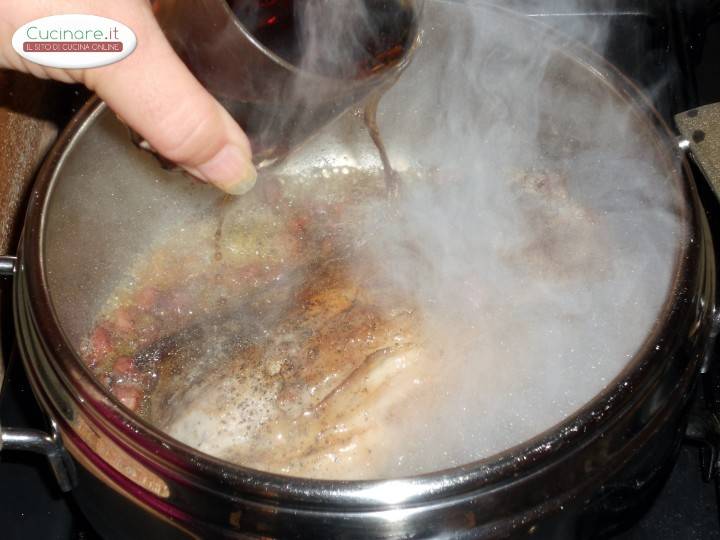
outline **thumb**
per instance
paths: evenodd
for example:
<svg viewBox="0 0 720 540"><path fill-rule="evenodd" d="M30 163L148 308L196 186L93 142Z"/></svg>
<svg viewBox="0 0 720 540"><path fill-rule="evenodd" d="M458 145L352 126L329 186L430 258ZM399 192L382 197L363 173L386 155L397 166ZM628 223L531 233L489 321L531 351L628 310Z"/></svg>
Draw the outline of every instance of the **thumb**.
<svg viewBox="0 0 720 540"><path fill-rule="evenodd" d="M228 193L242 194L250 190L255 183L257 174L252 163L250 145L246 136L229 114L196 80L169 45L147 4L137 4L140 12L127 24L136 32L138 43L136 50L124 60L110 66L86 71L83 82L98 93L118 115L159 153L201 179L212 183Z"/></svg>
<svg viewBox="0 0 720 540"><path fill-rule="evenodd" d="M0 0L0 38L7 34L8 39L0 39L0 68L9 66L38 76L83 83L98 94L131 128L142 136L156 151L196 176L232 194L243 194L253 187L257 173L252 163L250 145L246 136L229 114L197 81L175 53L157 23L147 0L126 0L111 2L104 0L55 0L48 2L21 0ZM137 48L128 57L112 65L84 70L63 70L42 67L24 60L7 46L14 29L35 18L64 13L85 13L107 17L121 22L133 30L137 37Z"/></svg>

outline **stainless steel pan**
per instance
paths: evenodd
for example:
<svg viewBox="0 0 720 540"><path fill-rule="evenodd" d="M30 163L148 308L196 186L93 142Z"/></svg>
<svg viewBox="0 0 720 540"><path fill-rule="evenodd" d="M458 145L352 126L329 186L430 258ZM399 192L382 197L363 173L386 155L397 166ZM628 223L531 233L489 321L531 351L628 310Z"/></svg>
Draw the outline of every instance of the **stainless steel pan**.
<svg viewBox="0 0 720 540"><path fill-rule="evenodd" d="M539 83L550 100L537 132L549 156L599 146L621 154L640 144L645 158L660 170L675 195L679 213L689 232L677 250L672 277L657 323L623 371L570 418L522 444L478 462L421 476L390 481L338 482L292 479L232 465L202 454L171 439L121 407L91 375L78 358L77 344L87 333L100 304L129 265L170 222L205 211L218 195L211 189L158 169L153 160L130 145L125 130L98 100L91 103L74 119L48 158L34 188L18 257L4 261L14 277L14 301L18 342L38 400L57 425L64 448L77 469L76 497L99 531L108 536L226 537L412 537L438 535L491 538L531 534L543 537L585 536L626 519L641 499L656 491L681 436L686 402L714 336L716 280L712 241L688 167L675 139L631 83L601 59L544 28L503 10L483 5L471 13L492 15L506 31L520 32L549 56ZM467 7L440 1L426 4L424 47L402 80L381 104L380 123L393 163L414 169L445 168L450 157L427 146L427 135L434 127L424 86L432 84L443 66L450 37L465 36ZM350 113L330 125L280 166L286 174L299 174L309 168L352 166L377 170L381 165L359 115ZM599 122L607 111L624 110L630 119L629 140L599 139L594 126L577 122L558 95L597 112ZM474 152L458 141L455 158Z"/></svg>

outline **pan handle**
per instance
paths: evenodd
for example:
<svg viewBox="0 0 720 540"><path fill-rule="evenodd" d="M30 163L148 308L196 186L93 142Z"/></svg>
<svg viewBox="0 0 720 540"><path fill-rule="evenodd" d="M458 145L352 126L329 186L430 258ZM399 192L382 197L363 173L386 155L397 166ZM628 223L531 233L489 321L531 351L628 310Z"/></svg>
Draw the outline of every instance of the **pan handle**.
<svg viewBox="0 0 720 540"><path fill-rule="evenodd" d="M675 116L675 122L681 135L680 142L680 148L685 151L689 150L693 160L699 167L715 195L720 201L720 103L715 103L680 113Z"/></svg>
<svg viewBox="0 0 720 540"><path fill-rule="evenodd" d="M679 145L681 150L688 152L699 168L716 197L720 200L720 103L715 103L677 114L674 119L680 134ZM704 382L706 397L704 401L697 400L690 414L685 434L686 439L699 445L701 449L701 461L703 476L706 481L720 477L720 410L717 405L717 400L712 398L716 391L716 374L710 373L709 360L713 353L713 345L720 329L720 314L715 312L711 334L703 365L703 371L707 377Z"/></svg>
<svg viewBox="0 0 720 540"><path fill-rule="evenodd" d="M720 102L685 111L674 116L674 120L680 133L678 145L681 150L688 153L699 168L716 197L720 202ZM712 348L720 333L720 312L716 306L713 310L712 328L708 347L703 364L703 373L707 372L709 359L713 352Z"/></svg>
<svg viewBox="0 0 720 540"><path fill-rule="evenodd" d="M46 433L39 430L4 427L0 421L0 450L15 450L32 452L45 455L57 481L58 485L62 492L69 492L74 486L76 481L74 464L64 448L55 424L51 421L51 433ZM0 276L13 276L15 272L17 261L15 257L5 256L0 256ZM5 369L4 359L0 353L0 397L2 394Z"/></svg>

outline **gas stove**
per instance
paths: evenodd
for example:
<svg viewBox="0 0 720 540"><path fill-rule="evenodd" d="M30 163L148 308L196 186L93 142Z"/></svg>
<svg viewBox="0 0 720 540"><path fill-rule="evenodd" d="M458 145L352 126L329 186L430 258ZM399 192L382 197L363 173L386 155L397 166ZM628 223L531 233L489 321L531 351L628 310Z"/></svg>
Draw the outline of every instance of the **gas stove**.
<svg viewBox="0 0 720 540"><path fill-rule="evenodd" d="M577 6L568 10L566 0L514 0L510 5L530 17L566 30L574 37L587 41L644 89L662 116L672 126L672 116L678 112L720 100L720 0L627 0L571 2ZM61 495L43 457L4 451L0 456L0 537L8 540L31 538L83 539L97 537L75 506L71 497ZM709 453L700 440L682 445L678 461L657 500L648 502L648 510L638 521L617 537L624 539L720 539L720 502L715 478L708 480ZM8 365L4 390L0 404L0 417L6 425L44 428L44 418L35 402L19 361L12 353L11 325L4 320L2 348ZM63 92L53 120L58 126L64 124L85 95L78 88ZM712 383L699 386L696 407L701 410L720 406L720 392L715 392ZM702 184L699 189L713 228L720 229L720 206ZM588 36L584 32L589 25L607 32L608 41L601 44L597 34ZM718 380L711 365L708 381ZM6 97L0 84L0 105Z"/></svg>

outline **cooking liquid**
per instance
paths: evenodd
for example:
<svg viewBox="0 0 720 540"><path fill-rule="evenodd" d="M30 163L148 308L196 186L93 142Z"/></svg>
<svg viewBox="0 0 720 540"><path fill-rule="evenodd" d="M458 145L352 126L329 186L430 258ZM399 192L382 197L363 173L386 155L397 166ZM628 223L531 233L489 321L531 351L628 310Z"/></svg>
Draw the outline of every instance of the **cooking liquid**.
<svg viewBox="0 0 720 540"><path fill-rule="evenodd" d="M390 84L373 94L364 109L364 121L382 162L384 171L387 194L390 199L399 196L401 184L400 176L394 169L389 159L385 145L382 139L377 120L377 113L380 101L387 90L397 81L396 77Z"/></svg>
<svg viewBox="0 0 720 540"><path fill-rule="evenodd" d="M323 75L340 78L363 78L395 64L403 58L413 43L416 25L416 12L414 3L406 0L362 0L356 3L359 8L352 21L352 37L341 31L335 32L327 31L323 21L318 21L314 19L320 13L337 18L340 10L323 8L305 1L283 0L228 0L228 4L244 27L267 48L280 57L294 65L311 66L312 70ZM316 33L311 37L306 28Z"/></svg>
<svg viewBox="0 0 720 540"><path fill-rule="evenodd" d="M614 247L602 216L573 198L559 173L530 171L512 179L513 191L527 226L538 232L525 242L496 253L484 242L481 246L509 276L504 282L477 272L473 259L451 281L462 285L455 296L444 284L434 296L433 269L424 262L447 247L421 243L437 225L424 212L409 213L405 197L394 201L401 212L388 212L383 173L336 169L265 180L277 188L272 197L257 189L241 198L218 199L225 223L212 219L194 223L155 248L150 259L139 261L130 283L113 294L89 339L83 356L99 378L122 403L171 436L213 456L250 467L303 477L342 479L386 478L427 472L466 463L512 446L572 413L618 371L647 331L644 324L624 342L596 345L597 323L574 305L560 309L553 301L563 290L575 300L591 280L602 285L589 304L594 311L607 290L616 290L625 273L604 284L615 254L636 252ZM416 176L404 171L403 182L413 196L425 188L431 204L445 204L444 197L455 198L443 175ZM555 376L538 381L537 373L545 369L579 381L574 387L559 381L569 398L550 402L547 396L558 389ZM422 296L394 278L398 275L416 276ZM207 266L218 246L217 229L223 240L222 260ZM518 294L515 274L532 276L527 287ZM403 229L407 222L418 234L409 247ZM609 331L615 326L613 299L600 307L612 316ZM564 343L546 338L566 330ZM544 355L522 357L540 349ZM200 249L188 249L200 238Z"/></svg>
<svg viewBox="0 0 720 540"><path fill-rule="evenodd" d="M229 6L241 24L264 46L278 56L304 72L317 74L337 80L364 80L373 75L372 83L390 85L378 74L387 73L391 78L417 42L419 11L417 0L305 0L297 3L292 0L227 0ZM267 100L259 99L244 101L228 96L219 96L220 101L243 128L251 140L256 162L262 166L274 164L317 129L366 96L371 88L362 84L350 85L336 96L324 97L317 103L313 102L313 94L304 96L304 85L296 86L291 81L274 87ZM373 139L377 141L377 130L370 127ZM385 153L380 144L381 155Z"/></svg>
<svg viewBox="0 0 720 540"><path fill-rule="evenodd" d="M373 142L377 150L383 165L386 192L388 199L395 199L400 195L401 183L400 175L393 167L391 163L377 123L377 113L380 101L387 90L397 81L395 77L390 84L374 93L366 105L363 112L364 121ZM230 208L231 196L223 195L219 200L217 206L217 224L213 238L214 244L213 260L219 265L223 260L223 228L226 216ZM220 274L216 274L216 281L221 279Z"/></svg>
<svg viewBox="0 0 720 540"><path fill-rule="evenodd" d="M402 0L364 0L363 11L366 25L357 37L361 38L361 46L350 46L347 39L339 40L330 47L326 56L313 59L313 65L317 66L322 74L341 78L361 78L393 65L402 59L414 42L416 15L413 2ZM294 0L268 0L253 2L245 0L228 0L229 5L242 24L265 46L282 58L294 64L301 64L306 53L299 29ZM397 80L397 76L386 83L371 96L364 110L364 122L382 160L388 197L395 197L399 194L400 179L390 162L377 122L377 110L383 95ZM222 259L222 230L229 199L223 198L218 205L218 223L214 238L215 248L214 259L219 263ZM323 51L313 47L313 53L322 55Z"/></svg>

